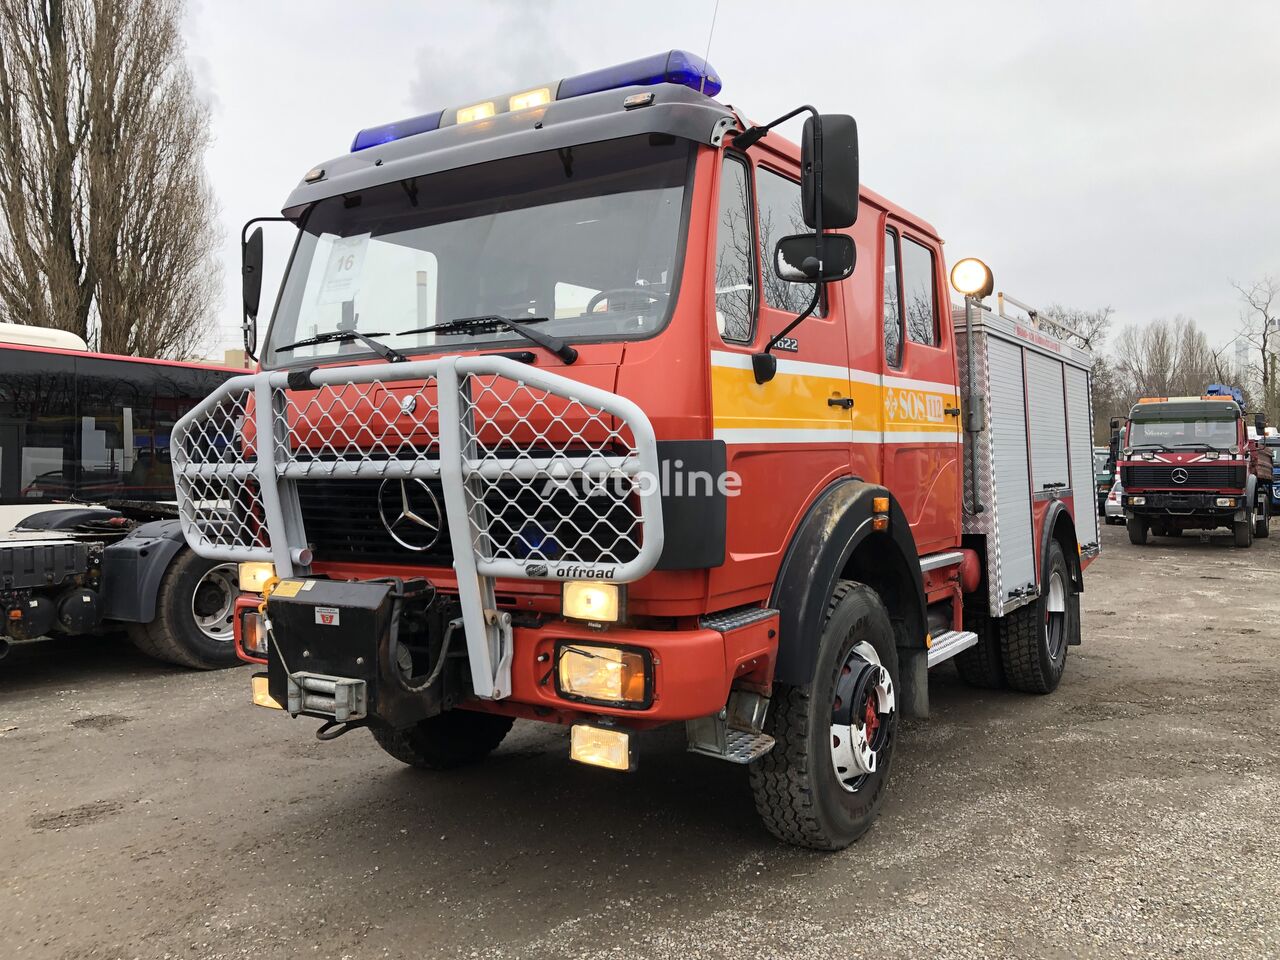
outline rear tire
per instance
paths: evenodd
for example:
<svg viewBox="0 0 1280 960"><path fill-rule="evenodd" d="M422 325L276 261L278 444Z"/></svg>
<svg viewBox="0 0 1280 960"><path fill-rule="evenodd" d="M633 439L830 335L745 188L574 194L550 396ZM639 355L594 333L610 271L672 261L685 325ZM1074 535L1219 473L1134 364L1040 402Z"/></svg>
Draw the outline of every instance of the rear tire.
<svg viewBox="0 0 1280 960"><path fill-rule="evenodd" d="M960 678L969 686L981 689L1003 689L1007 684L1003 667L999 638L988 612L966 609L964 615L965 628L978 634L978 643L953 658Z"/></svg>
<svg viewBox="0 0 1280 960"><path fill-rule="evenodd" d="M898 657L892 626L879 596L867 585L840 580L830 600L811 682L803 685L775 684L771 710L764 730L776 739L772 751L750 765L749 778L757 810L769 831L786 842L818 850L840 850L855 841L871 827L883 803L897 732ZM850 767L837 768L837 755L864 745L875 757L874 772L860 774ZM878 683L858 686L856 696L862 702L837 700L837 693L859 676L877 677ZM849 714L859 719L859 727L838 726ZM842 741L837 731L852 735Z"/></svg>
<svg viewBox="0 0 1280 960"><path fill-rule="evenodd" d="M1237 547L1246 548L1251 547L1254 536L1254 527L1251 510L1246 516L1245 520L1233 522L1233 529L1234 545Z"/></svg>
<svg viewBox="0 0 1280 960"><path fill-rule="evenodd" d="M1138 518L1134 518L1125 520L1125 522L1130 542L1135 545L1142 545L1146 544L1148 535L1148 526L1145 520Z"/></svg>
<svg viewBox="0 0 1280 960"><path fill-rule="evenodd" d="M401 762L419 769L444 770L464 766L481 760L498 747L515 722L512 717L455 709L421 721L409 728L397 729L385 726L374 726L370 728L375 740L384 751Z"/></svg>
<svg viewBox="0 0 1280 960"><path fill-rule="evenodd" d="M1061 546L1056 540L1051 540L1046 559L1041 595L1035 602L1022 607L998 621L1004 673L1010 687L1019 691L1045 694L1056 689L1064 672L1068 647L1079 642L1080 623L1073 580Z"/></svg>
<svg viewBox="0 0 1280 960"><path fill-rule="evenodd" d="M129 637L139 650L157 659L196 669L218 669L238 665L240 661L235 651L231 630L231 622L237 593L235 565L203 558L185 548L178 552L162 579L156 600L156 615L150 623L128 625Z"/></svg>

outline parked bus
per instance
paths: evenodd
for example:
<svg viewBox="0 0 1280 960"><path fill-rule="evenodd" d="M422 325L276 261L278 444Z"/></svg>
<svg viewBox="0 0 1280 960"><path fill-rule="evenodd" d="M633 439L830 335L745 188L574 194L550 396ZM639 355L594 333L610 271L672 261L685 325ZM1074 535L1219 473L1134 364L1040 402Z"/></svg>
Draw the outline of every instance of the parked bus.
<svg viewBox="0 0 1280 960"><path fill-rule="evenodd" d="M230 621L235 590L234 566L200 559L183 545L176 518L170 439L175 421L237 370L216 365L125 357L91 352L82 339L63 331L3 323L0 327L0 574L0 605L5 611L6 632L0 638L0 656L7 650L8 639L26 639L54 632L77 634L92 632L111 622L123 624L142 649L163 659L205 669L235 663Z"/></svg>

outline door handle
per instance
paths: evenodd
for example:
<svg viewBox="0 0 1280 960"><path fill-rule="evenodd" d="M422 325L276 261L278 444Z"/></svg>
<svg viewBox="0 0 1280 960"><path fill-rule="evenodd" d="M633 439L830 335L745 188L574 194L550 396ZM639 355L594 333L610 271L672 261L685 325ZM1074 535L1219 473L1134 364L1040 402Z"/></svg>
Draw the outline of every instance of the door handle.
<svg viewBox="0 0 1280 960"><path fill-rule="evenodd" d="M834 407L840 407L844 409L851 409L854 405L854 399L846 397L829 397L827 401L828 405Z"/></svg>
<svg viewBox="0 0 1280 960"><path fill-rule="evenodd" d="M946 407L943 412L949 416L959 416L961 413L961 409L958 407Z"/></svg>

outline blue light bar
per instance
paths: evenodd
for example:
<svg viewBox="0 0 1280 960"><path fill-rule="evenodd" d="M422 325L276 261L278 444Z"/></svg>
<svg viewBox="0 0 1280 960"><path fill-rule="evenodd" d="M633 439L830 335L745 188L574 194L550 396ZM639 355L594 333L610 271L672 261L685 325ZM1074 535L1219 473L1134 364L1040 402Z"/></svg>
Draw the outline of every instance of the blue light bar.
<svg viewBox="0 0 1280 960"><path fill-rule="evenodd" d="M356 134L351 147L351 153L416 134L432 131L439 127L444 111L430 113L370 128L362 129Z"/></svg>
<svg viewBox="0 0 1280 960"><path fill-rule="evenodd" d="M666 82L687 86L713 97L721 90L721 81L707 62L697 55L681 50L667 52L564 79L560 84L557 99L561 100L611 89L635 85L650 85Z"/></svg>
<svg viewBox="0 0 1280 960"><path fill-rule="evenodd" d="M631 86L670 83L682 85L701 92L710 97L720 92L722 84L714 69L700 56L681 50L674 50L563 79L556 88L555 101ZM447 112L443 110L359 131L352 142L351 153L410 136L439 129ZM505 102L504 98L495 98L498 113L506 109L497 105Z"/></svg>

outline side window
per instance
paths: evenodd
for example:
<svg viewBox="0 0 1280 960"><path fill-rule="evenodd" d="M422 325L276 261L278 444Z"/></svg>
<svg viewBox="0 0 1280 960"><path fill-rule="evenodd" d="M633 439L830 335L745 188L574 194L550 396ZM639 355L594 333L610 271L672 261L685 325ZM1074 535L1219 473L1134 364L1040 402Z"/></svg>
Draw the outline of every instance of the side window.
<svg viewBox="0 0 1280 960"><path fill-rule="evenodd" d="M897 249L897 233L892 229L886 229L884 240L883 313L883 327L886 363L892 367L899 367L901 363L902 324L901 303L899 293L899 283Z"/></svg>
<svg viewBox="0 0 1280 960"><path fill-rule="evenodd" d="M722 170L717 233L715 304L717 329L725 341L749 342L753 334L753 310L755 286L755 267L748 170L744 161L726 154Z"/></svg>
<svg viewBox="0 0 1280 960"><path fill-rule="evenodd" d="M936 308L936 278L933 253L929 248L904 236L902 243L902 285L905 303L906 333L912 342L935 347L938 343Z"/></svg>
<svg viewBox="0 0 1280 960"><path fill-rule="evenodd" d="M808 306L813 296L813 285L787 282L777 277L773 269L774 246L780 238L793 234L812 233L803 218L800 184L762 167L757 169L757 194L759 213L761 257L765 303L770 307L798 315ZM822 315L820 308L816 313Z"/></svg>

